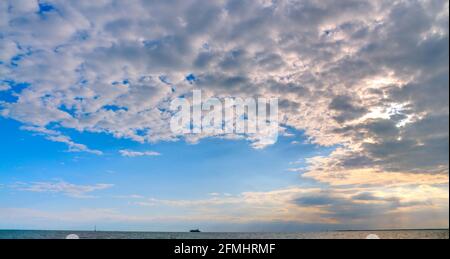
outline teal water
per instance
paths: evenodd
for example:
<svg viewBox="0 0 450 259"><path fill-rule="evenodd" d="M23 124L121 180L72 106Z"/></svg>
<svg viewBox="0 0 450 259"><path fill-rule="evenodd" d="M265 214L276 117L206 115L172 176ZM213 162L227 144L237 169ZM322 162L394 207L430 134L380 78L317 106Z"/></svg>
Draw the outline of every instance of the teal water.
<svg viewBox="0 0 450 259"><path fill-rule="evenodd" d="M75 234L82 239L364 239L371 234L375 234L382 239L449 239L449 230L410 230L388 231L337 231L310 233L189 233L149 232L105 232L101 231L97 232L89 231L59 231L19 230L0 230L0 239L64 239L71 234Z"/></svg>

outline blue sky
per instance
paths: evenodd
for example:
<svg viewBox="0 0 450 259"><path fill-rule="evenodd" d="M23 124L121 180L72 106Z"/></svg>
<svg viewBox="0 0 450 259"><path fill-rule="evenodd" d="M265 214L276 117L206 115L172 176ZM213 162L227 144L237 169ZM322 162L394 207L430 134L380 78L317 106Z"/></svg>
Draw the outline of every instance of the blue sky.
<svg viewBox="0 0 450 259"><path fill-rule="evenodd" d="M252 0L203 1L199 0L152 1L142 0L122 1L8 0L0 2L0 229L91 229L95 225L105 230L185 231L194 227L209 231L312 231L333 229L406 228L448 228L449 202L448 160L449 104L448 1L366 1ZM191 98L195 89L202 90L203 98L278 98L279 140L274 142L269 133L247 134L180 134L171 130L171 102L179 98Z"/></svg>
<svg viewBox="0 0 450 259"><path fill-rule="evenodd" d="M103 134L78 134L77 138L104 152L102 156L88 154L67 152L64 144L50 142L39 136L34 136L28 132L19 130L20 124L14 121L2 119L2 129L6 138L2 137L2 150L5 154L2 158L2 183L25 182L29 181L40 182L49 179L62 179L79 184L86 184L100 182L119 184L111 195L126 195L134 193L155 197L175 198L180 197L199 198L209 193L216 192L238 194L245 191L269 190L296 184L311 184L306 181L301 181L298 175L288 171L294 161L300 161L305 158L318 155L327 155L332 149L319 147L315 145L291 145L292 137L281 138L277 145L263 150L253 150L246 141L229 141L217 139L206 139L197 144L191 144L183 142L151 144L144 145L130 141L118 140ZM160 151L161 156L132 158L120 156L119 150L150 150Z"/></svg>
<svg viewBox="0 0 450 259"><path fill-rule="evenodd" d="M289 171L294 160L297 166L305 166L304 158L328 154L335 148L325 148L312 144L292 144L293 138L306 140L302 133L293 131L296 135L281 138L277 144L263 150L254 150L246 140L234 141L215 139L206 139L197 144L183 142L151 144L141 144L131 141L119 140L104 134L83 134L71 132L73 137L105 153L101 155L67 152L64 144L51 142L42 137L20 129L20 123L6 119L1 119L2 127L2 157L0 182L2 182L0 201L2 206L11 207L18 206L32 209L57 210L108 208L112 207L125 211L135 211L142 214L149 211L129 202L132 196L174 200L189 199L195 200L218 194L237 195L243 192L257 192L283 188L295 185L309 187L319 185L310 180L301 179L297 173ZM91 193L92 197L73 197L63 190L53 193L52 191L30 192L18 189L13 186L26 182L49 182L57 183L63 181L78 185L91 185L97 183L107 183L115 186L109 189ZM161 156L143 157L122 157L119 150L156 150ZM98 224L100 228L103 222L91 222L74 227L88 230L93 223ZM159 222L145 226L150 230L161 230ZM12 225L0 225L4 228L27 226L25 222ZM179 223L178 231L189 227L188 223ZM125 229L119 224L106 225L114 229Z"/></svg>

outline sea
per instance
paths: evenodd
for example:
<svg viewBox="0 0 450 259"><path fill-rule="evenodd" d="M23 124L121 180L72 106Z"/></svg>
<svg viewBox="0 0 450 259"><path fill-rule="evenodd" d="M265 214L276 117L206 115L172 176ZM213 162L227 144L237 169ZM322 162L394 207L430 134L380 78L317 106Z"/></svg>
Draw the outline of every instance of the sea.
<svg viewBox="0 0 450 259"><path fill-rule="evenodd" d="M119 232L97 231L56 231L34 230L0 230L0 239L65 239L68 237L76 237L80 239L222 239L226 240L253 239L365 239L372 237L383 239L449 239L449 230L396 230L374 231L333 231L319 232L297 233L214 233L210 232L194 233L148 232Z"/></svg>

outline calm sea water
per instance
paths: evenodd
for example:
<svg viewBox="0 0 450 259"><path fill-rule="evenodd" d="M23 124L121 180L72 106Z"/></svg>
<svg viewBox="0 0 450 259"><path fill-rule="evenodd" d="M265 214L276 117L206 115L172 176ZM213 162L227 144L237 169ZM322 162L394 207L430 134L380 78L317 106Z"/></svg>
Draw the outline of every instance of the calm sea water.
<svg viewBox="0 0 450 259"><path fill-rule="evenodd" d="M449 239L449 230L413 230L391 231L340 231L328 232L306 233L172 233L142 232L108 232L78 231L40 231L32 230L28 231L20 230L0 230L0 239L64 239L71 234L75 234L82 239L364 239L371 234L376 234L382 239Z"/></svg>

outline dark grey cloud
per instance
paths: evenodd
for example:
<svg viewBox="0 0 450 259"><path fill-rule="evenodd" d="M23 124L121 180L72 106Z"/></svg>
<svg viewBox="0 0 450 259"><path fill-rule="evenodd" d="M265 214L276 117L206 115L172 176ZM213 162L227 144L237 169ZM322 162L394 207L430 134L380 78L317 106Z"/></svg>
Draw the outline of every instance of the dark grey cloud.
<svg viewBox="0 0 450 259"><path fill-rule="evenodd" d="M417 206L428 206L433 205L428 201L420 201L404 202L395 197L378 197L372 193L368 192L360 193L351 197L347 198L330 193L324 192L325 193L301 197L292 201L297 205L303 207L319 207L325 210L324 217L339 219L343 224L356 220L375 218L391 213L400 208L409 208Z"/></svg>
<svg viewBox="0 0 450 259"><path fill-rule="evenodd" d="M333 118L337 121L341 123L349 120L353 120L361 117L367 113L369 113L367 109L363 107L357 107L349 96L337 96L332 99L332 100L329 106L330 109L337 111L339 114Z"/></svg>

